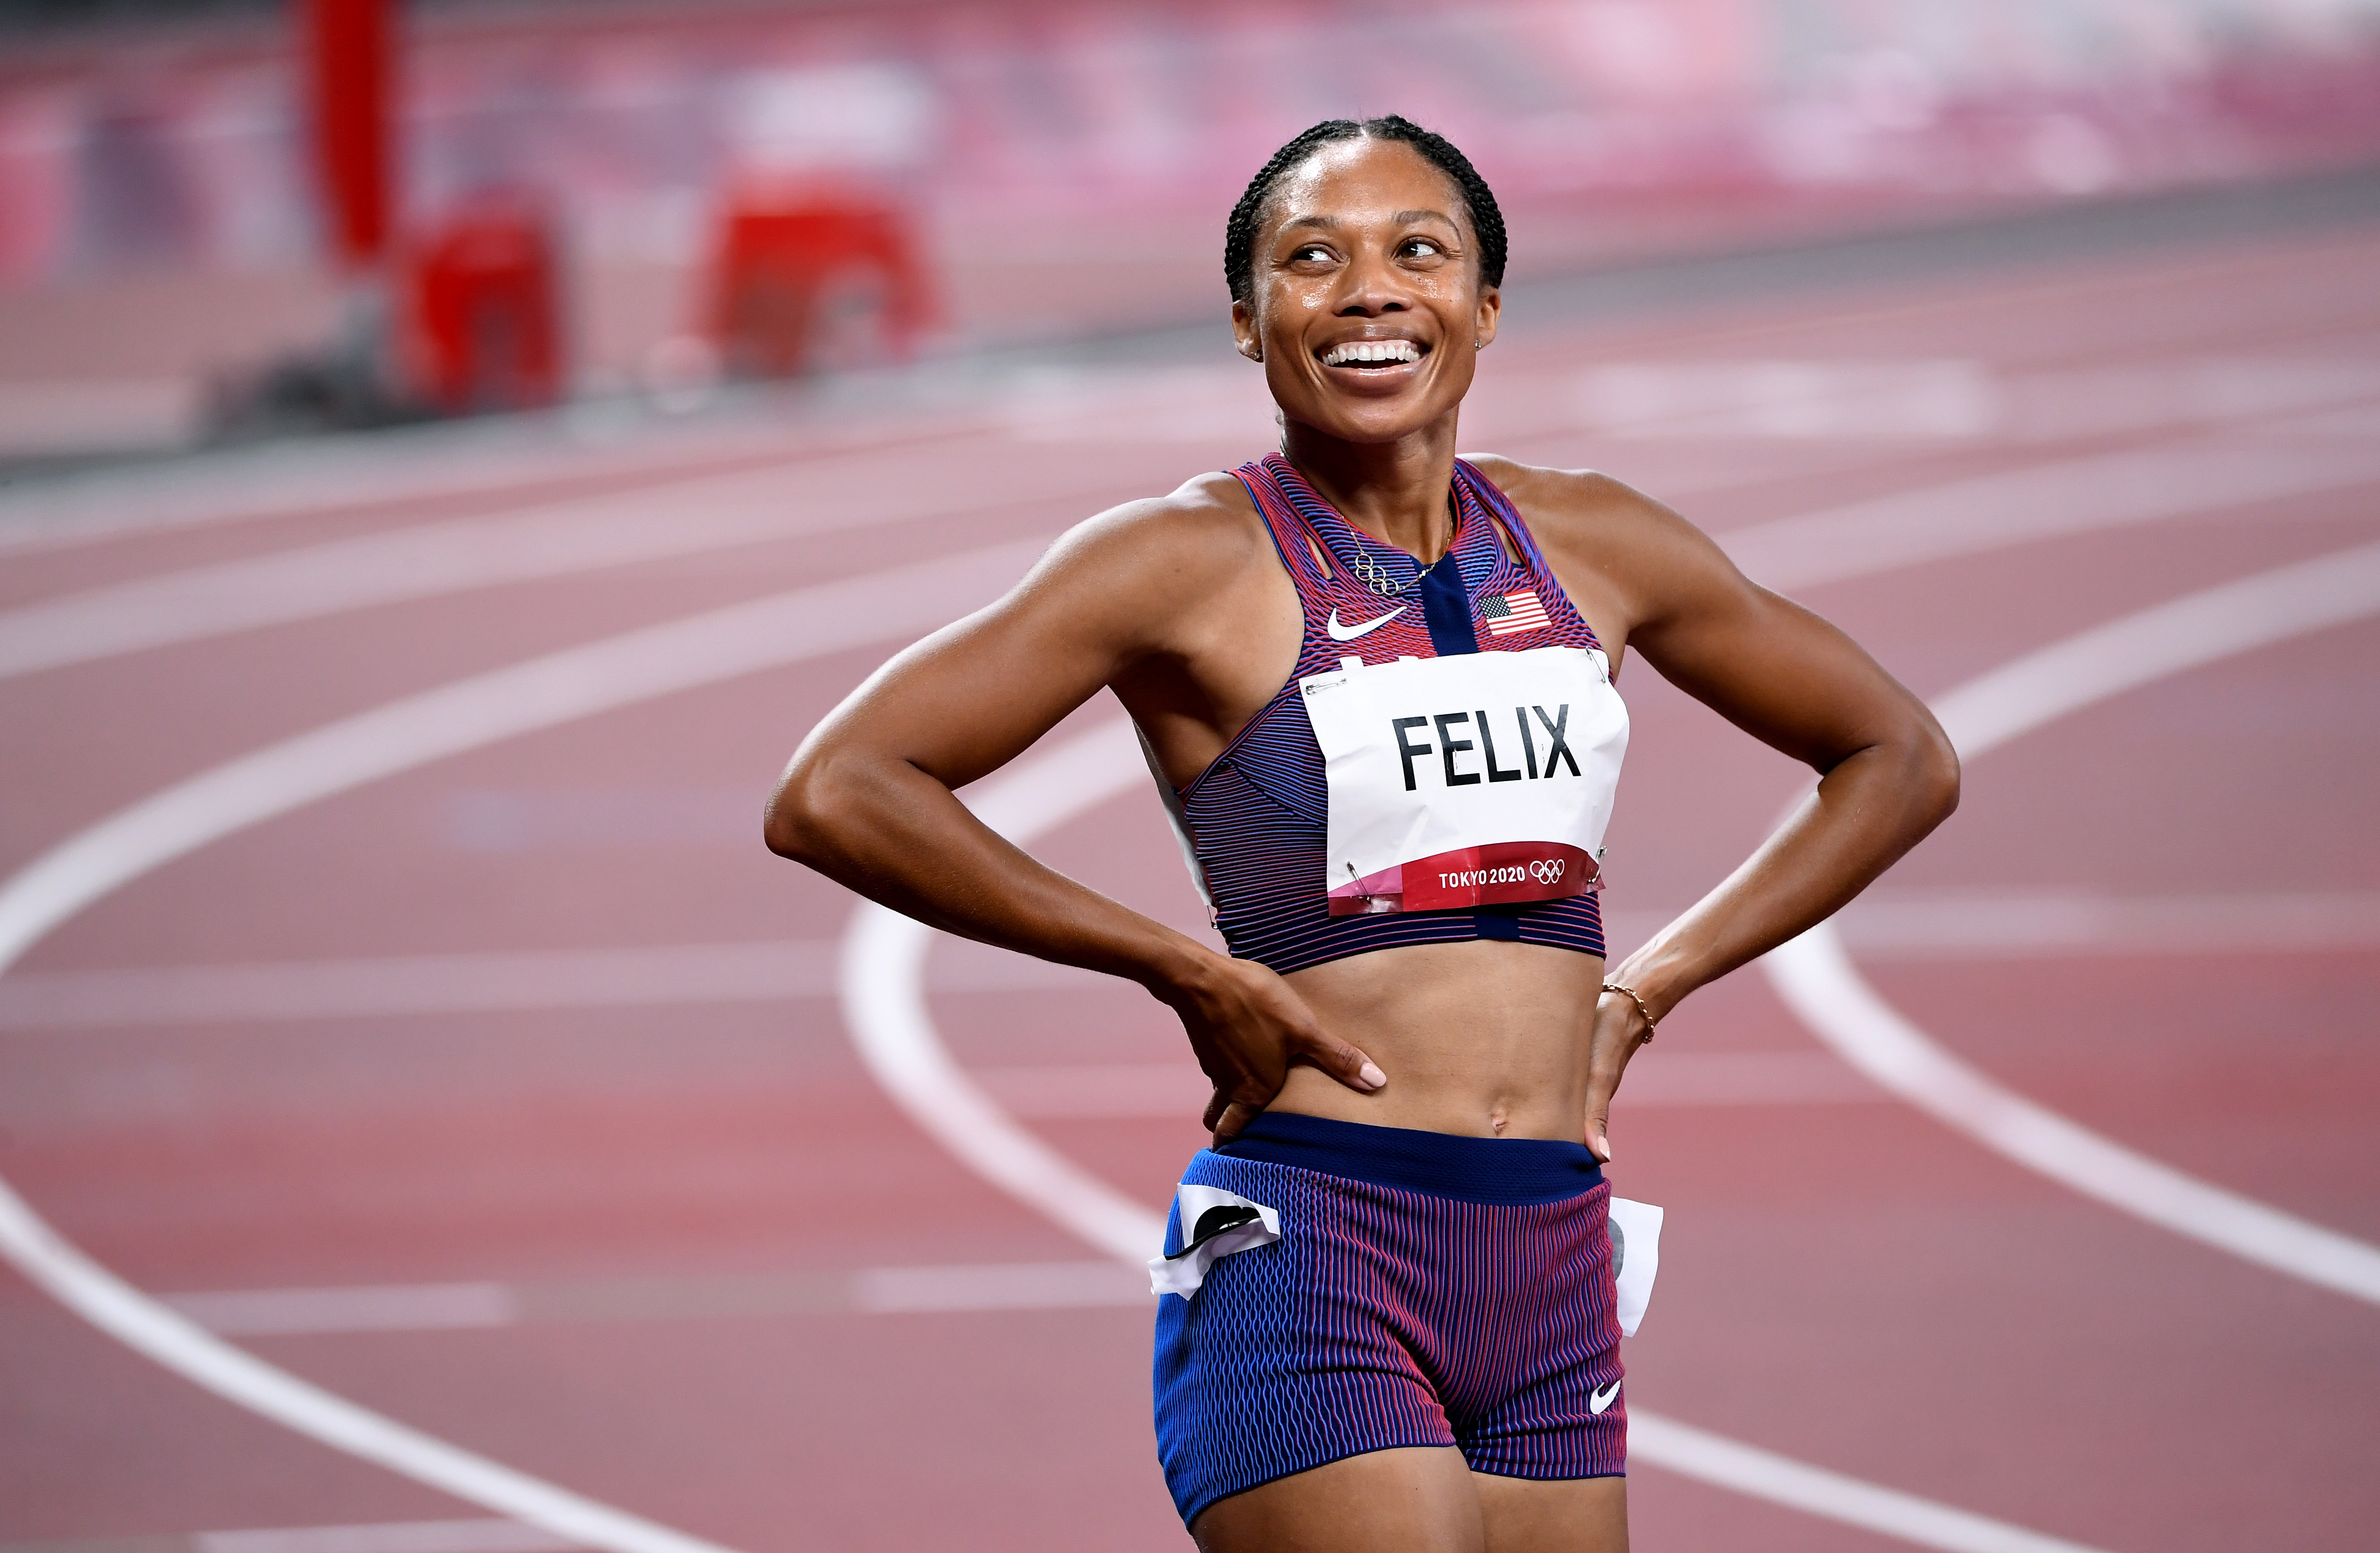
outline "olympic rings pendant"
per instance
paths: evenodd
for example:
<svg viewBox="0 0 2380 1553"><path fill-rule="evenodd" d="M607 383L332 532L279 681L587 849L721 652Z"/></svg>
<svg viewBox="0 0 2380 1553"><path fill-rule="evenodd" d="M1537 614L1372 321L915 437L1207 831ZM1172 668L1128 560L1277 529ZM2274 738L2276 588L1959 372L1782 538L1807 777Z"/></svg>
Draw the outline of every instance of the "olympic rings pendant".
<svg viewBox="0 0 2380 1553"><path fill-rule="evenodd" d="M1419 576L1418 569L1412 582L1398 583L1389 571L1369 556L1359 551L1350 564L1350 569L1367 588L1380 595L1394 597L1408 591Z"/></svg>

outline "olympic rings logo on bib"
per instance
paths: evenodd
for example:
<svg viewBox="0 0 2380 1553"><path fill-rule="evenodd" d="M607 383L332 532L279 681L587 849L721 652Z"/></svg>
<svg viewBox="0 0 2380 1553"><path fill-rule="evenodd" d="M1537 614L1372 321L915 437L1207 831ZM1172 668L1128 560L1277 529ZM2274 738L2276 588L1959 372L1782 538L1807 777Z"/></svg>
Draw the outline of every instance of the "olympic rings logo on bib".
<svg viewBox="0 0 2380 1553"><path fill-rule="evenodd" d="M1460 848L1399 865L1347 883L1329 895L1330 915L1377 914L1384 912L1455 909L1476 905L1560 899L1597 889L1600 874L1595 858L1580 849L1556 843L1500 843Z"/></svg>

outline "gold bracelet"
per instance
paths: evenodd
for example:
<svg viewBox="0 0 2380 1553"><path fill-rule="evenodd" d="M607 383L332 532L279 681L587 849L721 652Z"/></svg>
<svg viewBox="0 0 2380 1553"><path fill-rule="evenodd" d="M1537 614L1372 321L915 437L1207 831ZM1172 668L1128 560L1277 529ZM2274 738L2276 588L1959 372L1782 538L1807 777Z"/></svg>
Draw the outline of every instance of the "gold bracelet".
<svg viewBox="0 0 2380 1553"><path fill-rule="evenodd" d="M1601 990L1608 992L1618 992L1629 998L1645 1022L1647 1029L1641 1044L1649 1044L1654 1037L1656 1022L1645 1001L1634 989L1613 981L1606 980L1602 985Z"/></svg>

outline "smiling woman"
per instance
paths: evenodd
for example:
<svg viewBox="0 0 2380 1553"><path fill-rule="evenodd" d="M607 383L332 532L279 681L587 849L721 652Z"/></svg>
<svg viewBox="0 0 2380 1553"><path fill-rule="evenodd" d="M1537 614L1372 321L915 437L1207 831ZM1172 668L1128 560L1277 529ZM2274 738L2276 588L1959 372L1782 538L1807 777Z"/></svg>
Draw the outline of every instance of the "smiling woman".
<svg viewBox="0 0 2380 1553"><path fill-rule="evenodd" d="M1366 396L1342 402L1342 409L1396 397L1427 373L1439 409L1451 413L1472 382L1471 356L1494 339L1506 256L1506 230L1493 195L1464 155L1443 138L1392 115L1366 122L1326 120L1289 142L1249 184L1227 224L1225 270L1240 350L1255 361L1267 361L1254 310L1262 276L1273 302L1329 309L1330 278L1341 268L1360 215L1394 230L1395 265L1417 288L1415 308L1297 339L1339 393ZM1310 187L1354 141L1404 147L1420 177L1407 191L1417 199L1414 208L1359 212L1310 199ZM1268 385L1286 412L1324 410L1330 398L1299 392L1304 361L1276 360L1268 367Z"/></svg>
<svg viewBox="0 0 2380 1553"><path fill-rule="evenodd" d="M1092 518L1064 537L1010 596L897 656L804 740L770 806L769 845L935 928L1136 981L1175 1011L1214 1091L1152 1277L1160 1299L1154 1369L1159 1453L1184 1524L1213 1553L1285 1547L1410 1553L1625 1549L1625 1416L1609 1209L1609 1113L1628 1060L1681 998L1830 915L1938 822L1956 802L1956 758L1924 706L1826 623L1752 584L1677 514L1604 476L1455 455L1459 408L1498 324L1506 235L1492 193L1445 140L1396 117L1318 124L1272 157L1232 212L1224 256L1239 350L1261 365L1281 417L1279 452ZM1822 775L1815 796L1725 882L1607 975L1597 889L1629 722L1614 680L1631 645L1682 687ZM1219 952L1050 871L977 820L952 791L1002 767L1103 687L1129 710L1228 952Z"/></svg>

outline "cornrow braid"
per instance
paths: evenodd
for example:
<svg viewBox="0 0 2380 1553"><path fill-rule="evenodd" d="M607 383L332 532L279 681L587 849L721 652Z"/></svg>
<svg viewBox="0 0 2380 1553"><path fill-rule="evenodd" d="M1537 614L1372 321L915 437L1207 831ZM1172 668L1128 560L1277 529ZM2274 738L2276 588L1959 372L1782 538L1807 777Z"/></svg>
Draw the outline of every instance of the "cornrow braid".
<svg viewBox="0 0 2380 1553"><path fill-rule="evenodd" d="M1280 178L1326 143L1363 137L1407 143L1448 176L1455 185L1478 241L1482 280L1486 285L1501 285L1507 255L1507 233L1495 196L1463 152L1439 134L1420 127L1400 115L1390 115L1361 121L1336 119L1318 123L1284 144L1250 181L1231 214L1226 232L1225 273L1232 300L1245 303L1252 299L1255 241L1266 204Z"/></svg>

